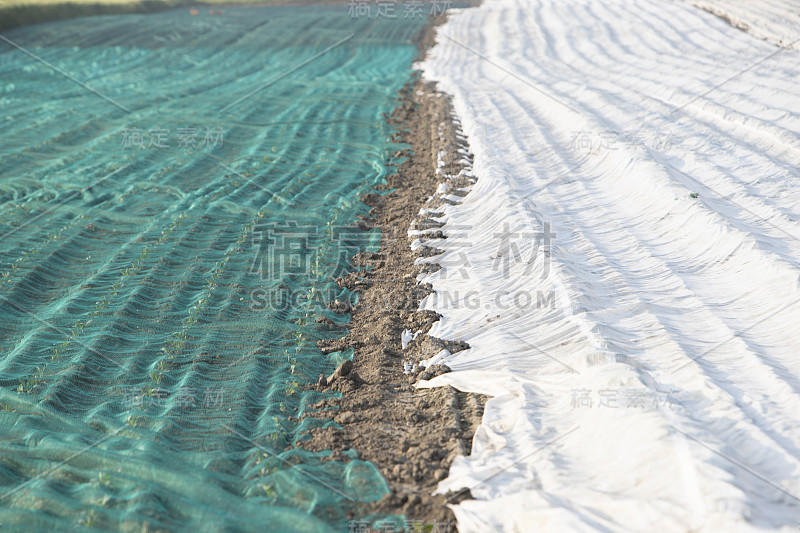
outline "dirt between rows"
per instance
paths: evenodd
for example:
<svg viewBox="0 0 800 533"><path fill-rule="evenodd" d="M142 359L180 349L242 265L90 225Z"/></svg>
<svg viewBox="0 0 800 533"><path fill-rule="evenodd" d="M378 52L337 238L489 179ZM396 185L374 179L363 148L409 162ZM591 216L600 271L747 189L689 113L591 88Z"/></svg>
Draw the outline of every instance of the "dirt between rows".
<svg viewBox="0 0 800 533"><path fill-rule="evenodd" d="M342 367L331 384L326 376L312 386L342 392L341 398L326 399L315 406L318 410L311 416L330 417L331 408L335 408L334 421L340 426L316 429L302 446L313 451L333 450L332 459L348 462L347 449L356 450L360 459L373 462L387 481L391 493L378 502L352 509L352 520L358 521L371 514L405 514L407 521L433 529L455 531L453 513L446 505L471 497L468 489L445 495L432 495L439 481L447 477L450 464L457 455L469 455L473 435L481 420L486 397L460 392L449 386L433 389L417 389L413 384L450 370L441 365L404 374L404 362L428 359L444 348L454 352L467 348L467 344L428 337L427 332L440 317L432 311L418 312L420 300L432 291L430 287L417 284L416 275L439 266L414 264L417 257L435 255L438 251L424 246L412 252L408 228L435 230L440 224L419 216L421 207L434 209L453 199L440 199L436 193L440 183L448 182L450 195L464 196L475 179L467 176L445 179L446 175L457 176L467 164L457 150L467 148L454 117L450 99L416 76L401 91L398 105L388 121L397 128L396 139L414 147L393 155L407 158L385 184L362 199L373 208L358 224L361 228L380 227L382 234L380 251L356 255L352 262L359 270L337 280L338 284L358 292L358 303L352 307L343 302L330 304L331 310L353 313L349 332L341 338L318 343L324 353L354 348L353 364ZM417 41L422 55L434 43L436 20L422 31ZM403 350L401 343L402 331L423 332ZM335 329L331 320L321 316L316 321ZM440 175L437 153L446 152Z"/></svg>

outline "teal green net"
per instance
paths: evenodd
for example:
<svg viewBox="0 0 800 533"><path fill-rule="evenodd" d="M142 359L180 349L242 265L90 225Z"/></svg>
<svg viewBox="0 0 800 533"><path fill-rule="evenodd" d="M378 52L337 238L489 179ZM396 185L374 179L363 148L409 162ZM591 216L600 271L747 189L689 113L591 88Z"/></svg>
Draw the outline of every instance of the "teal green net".
<svg viewBox="0 0 800 533"><path fill-rule="evenodd" d="M346 528L348 510L387 494L387 486L374 465L363 461L339 462L295 447L307 429L330 422L301 418L324 395L305 386L352 354L321 355L315 341L342 334L314 321L321 314L343 324L348 319L325 308L328 300L353 298L331 281L349 269L348 256L377 245L379 234L351 227L355 217L368 209L359 199L392 170L385 163L396 149L382 115L391 111L417 51L411 40L425 21L420 17L354 17L343 7L226 8L221 16L187 9L151 14L84 18L17 29L4 35L29 53L0 42L0 360L0 522L4 530L86 530L321 531Z"/></svg>

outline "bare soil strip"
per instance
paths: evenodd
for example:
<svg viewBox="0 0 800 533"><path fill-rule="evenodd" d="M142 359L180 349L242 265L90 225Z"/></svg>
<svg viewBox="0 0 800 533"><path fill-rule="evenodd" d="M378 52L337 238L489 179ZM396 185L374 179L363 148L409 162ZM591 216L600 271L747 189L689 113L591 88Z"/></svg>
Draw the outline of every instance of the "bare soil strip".
<svg viewBox="0 0 800 533"><path fill-rule="evenodd" d="M370 507L356 510L355 521L372 513L405 514L407 520L433 524L455 523L451 510L445 506L470 497L469 491L431 496L439 481L445 477L455 456L470 454L472 436L482 417L485 397L463 393L451 388L417 389L412 385L419 379L426 379L450 369L438 366L405 375L403 362L430 358L444 348L456 353L467 345L433 338L426 334L439 317L433 312L418 312L420 300L432 290L416 283L416 276L431 265L413 265L416 258L437 253L426 246L412 252L407 229L435 228L435 222L419 217L420 207L434 209L444 201L435 194L445 175L457 176L464 167L457 149L466 147L454 122L449 98L435 89L434 85L415 78L401 91L400 103L388 121L398 127L398 139L414 148L394 155L408 157L380 189L392 191L387 194L370 193L363 200L374 208L360 226L380 226L383 240L378 253L359 254L352 261L362 269L338 280L339 284L359 292L359 300L352 310L352 324L346 337L319 344L324 352L354 348L353 370L322 386L342 392L342 398L321 401L317 415L328 418L331 406L339 409L333 420L342 427L317 429L303 446L314 451L332 449L334 459L349 461L343 451L355 449L361 459L374 463L388 482L391 494ZM422 55L434 41L436 21L421 32L418 43ZM400 337L404 329L422 332L403 350ZM457 189L470 185L472 177L449 178L448 184ZM437 154L445 152L443 168Z"/></svg>

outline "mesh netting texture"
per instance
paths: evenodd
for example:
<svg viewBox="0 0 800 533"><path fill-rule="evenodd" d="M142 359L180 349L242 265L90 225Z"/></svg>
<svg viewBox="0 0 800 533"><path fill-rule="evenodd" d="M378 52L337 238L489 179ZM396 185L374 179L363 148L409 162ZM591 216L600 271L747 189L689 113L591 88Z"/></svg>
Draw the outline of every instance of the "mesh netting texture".
<svg viewBox="0 0 800 533"><path fill-rule="evenodd" d="M45 531L90 528L135 531L165 529L323 531L342 528L353 502L377 500L388 492L384 479L370 462L336 462L293 446L315 422L300 418L323 394L303 387L352 354L321 355L315 341L338 335L314 322L319 314L346 323L324 306L327 300L353 298L331 281L348 270L349 255L378 245L379 233L352 228L355 217L368 209L359 199L393 169L385 162L398 148L382 115L391 111L417 51L412 42L424 19L353 17L342 7L225 9L221 16L180 10L151 14L83 18L17 29L5 35L62 72L8 45L0 48L0 250L0 522L6 528Z"/></svg>

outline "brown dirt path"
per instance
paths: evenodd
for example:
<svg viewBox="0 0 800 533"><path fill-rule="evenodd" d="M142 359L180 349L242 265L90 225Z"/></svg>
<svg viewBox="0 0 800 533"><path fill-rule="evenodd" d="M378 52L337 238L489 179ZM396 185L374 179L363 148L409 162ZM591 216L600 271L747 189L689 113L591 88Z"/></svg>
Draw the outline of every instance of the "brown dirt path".
<svg viewBox="0 0 800 533"><path fill-rule="evenodd" d="M352 259L359 270L336 282L359 293L359 303L353 308L350 332L340 339L319 342L324 353L354 348L353 371L327 386L342 393L341 399L329 399L318 404L319 416L330 417L330 407L338 408L334 420L342 429L330 427L315 430L303 446L313 451L334 450L333 459L349 460L342 452L349 449L357 450L360 459L374 463L388 482L391 494L373 505L354 511L354 521L373 513L404 514L408 520L438 526L455 521L451 510L445 506L470 497L469 491L431 496L456 456L470 454L472 436L482 416L485 397L463 393L452 388L416 389L413 382L450 370L445 367L433 367L418 375L404 375L403 361L428 359L445 347L452 352L468 347L464 344L435 339L425 334L439 317L433 312L418 312L419 302L432 289L418 284L415 278L426 267L413 265L419 255L431 256L437 251L423 247L414 252L410 249L409 227L436 227L433 221L419 219L420 207L436 208L442 201L433 197L445 174L456 176L464 165L457 162L457 149L466 147L452 118L452 107L449 98L435 90L434 85L415 78L401 91L399 105L388 121L398 127L398 139L414 148L394 155L408 157L382 188L389 194L370 193L363 200L374 208L360 226L381 226L382 244L378 253L360 254ZM422 31L418 43L422 54L434 41L436 22ZM400 333L405 329L423 332L403 350ZM437 175L437 153L446 150L444 173ZM449 179L448 184L456 188L469 186L470 178Z"/></svg>

